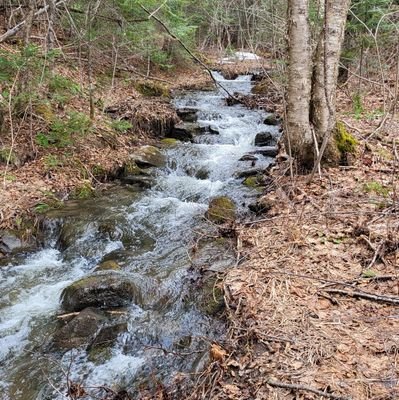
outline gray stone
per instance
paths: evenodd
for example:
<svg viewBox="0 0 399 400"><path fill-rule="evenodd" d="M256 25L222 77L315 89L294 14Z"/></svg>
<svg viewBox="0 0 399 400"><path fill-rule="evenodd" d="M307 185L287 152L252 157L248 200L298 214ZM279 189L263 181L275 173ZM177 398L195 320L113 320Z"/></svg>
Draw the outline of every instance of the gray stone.
<svg viewBox="0 0 399 400"><path fill-rule="evenodd" d="M263 147L266 146L271 146L276 143L275 142L273 136L270 132L261 132L263 133L258 133L255 138L255 146Z"/></svg>
<svg viewBox="0 0 399 400"><path fill-rule="evenodd" d="M140 148L134 153L130 157L132 161L134 161L139 168L162 167L166 165L166 159L164 155L157 148L153 146L144 146Z"/></svg>
<svg viewBox="0 0 399 400"><path fill-rule="evenodd" d="M87 345L97 332L100 326L106 322L107 318L101 311L90 308L86 308L70 321L56 332L53 337L53 345L58 348L67 349L77 348L83 345Z"/></svg>
<svg viewBox="0 0 399 400"><path fill-rule="evenodd" d="M175 125L171 132L167 135L168 137L176 139L183 141L193 141L194 137L204 132L204 128L202 128L199 124L195 123L191 123L185 122L186 123L182 123Z"/></svg>

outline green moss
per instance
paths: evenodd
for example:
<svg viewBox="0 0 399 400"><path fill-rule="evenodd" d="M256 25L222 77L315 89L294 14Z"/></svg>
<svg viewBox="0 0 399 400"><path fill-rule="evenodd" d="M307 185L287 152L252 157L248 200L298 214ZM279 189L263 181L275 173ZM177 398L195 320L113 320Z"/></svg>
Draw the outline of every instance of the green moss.
<svg viewBox="0 0 399 400"><path fill-rule="evenodd" d="M250 176L252 177L247 177L243 182L244 185L248 187L255 188L259 187L261 183L260 182L258 176Z"/></svg>
<svg viewBox="0 0 399 400"><path fill-rule="evenodd" d="M181 143L179 140L171 138L166 138L161 140L161 143L167 147L174 147Z"/></svg>
<svg viewBox="0 0 399 400"><path fill-rule="evenodd" d="M101 271L110 271L108 270L115 271L120 271L121 269L119 265L116 261L110 260L109 261L105 261L100 263L95 269L94 272Z"/></svg>
<svg viewBox="0 0 399 400"><path fill-rule="evenodd" d="M55 115L49 102L42 102L34 106L35 113L44 119L47 123L51 123L55 119Z"/></svg>
<svg viewBox="0 0 399 400"><path fill-rule="evenodd" d="M217 285L216 278L214 278L209 280L204 284L203 289L203 293L202 297L203 297L200 307L201 311L211 316L215 316L223 310L225 306L224 293L222 289Z"/></svg>
<svg viewBox="0 0 399 400"><path fill-rule="evenodd" d="M337 122L336 126L336 130L335 139L337 147L341 154L348 154L348 153L352 154L356 152L356 148L358 144L358 142L347 130L345 126L342 122Z"/></svg>
<svg viewBox="0 0 399 400"><path fill-rule="evenodd" d="M170 97L170 92L168 88L166 86L159 83L152 82L148 81L141 81L136 83L134 86L136 90L144 96L149 97Z"/></svg>
<svg viewBox="0 0 399 400"><path fill-rule="evenodd" d="M145 171L143 170L139 167L137 165L135 162L129 162L125 164L124 169L124 175L135 175L133 176L145 174Z"/></svg>
<svg viewBox="0 0 399 400"><path fill-rule="evenodd" d="M207 210L206 216L209 220L217 224L221 224L225 222L230 222L235 220L236 216L236 207L232 200L227 197L222 196L215 198L210 202L208 212Z"/></svg>

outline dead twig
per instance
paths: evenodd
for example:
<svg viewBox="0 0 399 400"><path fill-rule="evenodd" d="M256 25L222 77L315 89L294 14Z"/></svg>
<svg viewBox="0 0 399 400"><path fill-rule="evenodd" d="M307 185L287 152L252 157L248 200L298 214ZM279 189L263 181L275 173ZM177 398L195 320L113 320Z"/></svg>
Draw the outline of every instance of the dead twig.
<svg viewBox="0 0 399 400"><path fill-rule="evenodd" d="M350 400L351 398L343 396L337 395L336 395L315 389L311 387L306 386L297 384L290 384L278 381L272 380L271 379L266 382L269 386L275 387L282 388L295 391L304 391L316 394L316 395L336 400Z"/></svg>
<svg viewBox="0 0 399 400"><path fill-rule="evenodd" d="M345 296L356 298L359 298L372 301L384 303L391 304L399 305L399 297L388 296L375 294L364 292L350 291L338 289L326 289L325 292L332 294L339 294Z"/></svg>

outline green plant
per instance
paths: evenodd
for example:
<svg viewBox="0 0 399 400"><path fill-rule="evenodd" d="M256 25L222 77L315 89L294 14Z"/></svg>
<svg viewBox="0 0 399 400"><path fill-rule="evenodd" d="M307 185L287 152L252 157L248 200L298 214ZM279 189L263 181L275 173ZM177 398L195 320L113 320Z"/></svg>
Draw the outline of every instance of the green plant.
<svg viewBox="0 0 399 400"><path fill-rule="evenodd" d="M362 102L361 95L359 94L355 94L353 97L353 108L355 116L356 119L360 119L364 110Z"/></svg>
<svg viewBox="0 0 399 400"><path fill-rule="evenodd" d="M370 269L367 269L362 272L362 277L364 278L371 279L376 277L377 275L377 274L374 270Z"/></svg>
<svg viewBox="0 0 399 400"><path fill-rule="evenodd" d="M124 120L115 120L110 123L111 128L118 132L122 133L126 133L129 130L133 128L133 126L130 121Z"/></svg>
<svg viewBox="0 0 399 400"><path fill-rule="evenodd" d="M34 207L34 211L39 214L43 214L50 210L51 208L49 204L43 202L36 204Z"/></svg>
<svg viewBox="0 0 399 400"><path fill-rule="evenodd" d="M73 198L79 199L82 200L88 199L94 197L95 193L95 190L90 181L85 181L85 182L80 185L81 186L76 187L72 194Z"/></svg>
<svg viewBox="0 0 399 400"><path fill-rule="evenodd" d="M374 193L381 196L386 197L390 194L390 189L380 183L375 181L370 181L372 182L365 183L363 186L363 190L368 193Z"/></svg>
<svg viewBox="0 0 399 400"><path fill-rule="evenodd" d="M47 170L52 170L62 166L63 165L63 161L59 159L57 155L53 155L51 154L44 157L44 163Z"/></svg>
<svg viewBox="0 0 399 400"><path fill-rule="evenodd" d="M73 135L77 134L78 135L83 136L90 132L92 128L92 124L90 118L84 114L79 112L72 112L67 115L66 121L60 118L54 119L50 126L49 132L45 133L41 132L37 134L35 140L37 144L43 147L48 147L53 146L62 148L72 144Z"/></svg>

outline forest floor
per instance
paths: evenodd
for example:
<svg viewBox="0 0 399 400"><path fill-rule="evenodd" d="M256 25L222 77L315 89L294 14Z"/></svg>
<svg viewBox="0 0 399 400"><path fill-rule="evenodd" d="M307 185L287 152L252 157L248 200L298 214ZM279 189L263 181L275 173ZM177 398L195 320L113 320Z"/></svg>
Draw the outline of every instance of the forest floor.
<svg viewBox="0 0 399 400"><path fill-rule="evenodd" d="M226 274L223 282L229 325L228 340L217 349L214 362L198 381L198 390L189 399L324 399L385 400L399 398L399 320L398 316L399 294L398 256L399 252L399 224L397 200L399 159L396 143L399 121L397 117L388 121L383 130L375 133L377 122L374 113L381 105L381 98L374 94L368 96L361 115L354 115L351 100L341 90L339 97L340 118L358 141L357 152L349 166L326 169L309 184L309 176L290 177L286 165L280 164L272 171L273 183L262 201L270 210L264 215L238 227L239 264Z"/></svg>

